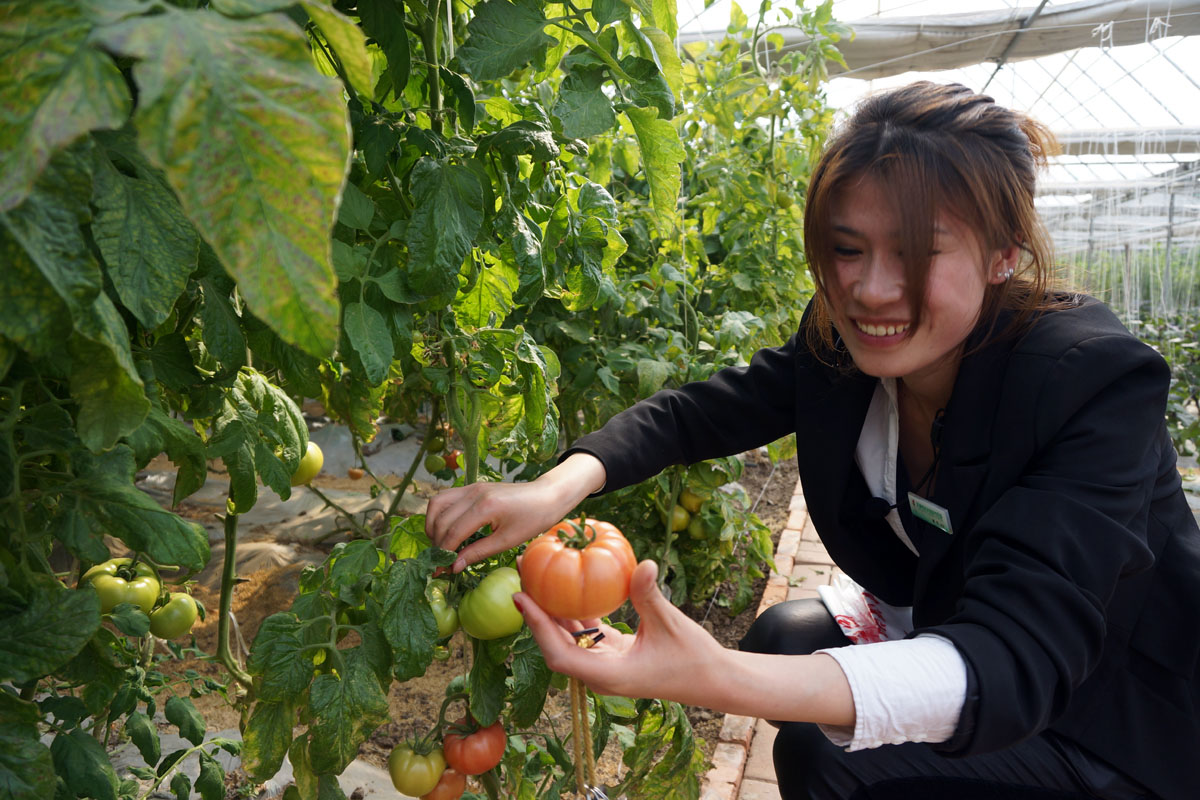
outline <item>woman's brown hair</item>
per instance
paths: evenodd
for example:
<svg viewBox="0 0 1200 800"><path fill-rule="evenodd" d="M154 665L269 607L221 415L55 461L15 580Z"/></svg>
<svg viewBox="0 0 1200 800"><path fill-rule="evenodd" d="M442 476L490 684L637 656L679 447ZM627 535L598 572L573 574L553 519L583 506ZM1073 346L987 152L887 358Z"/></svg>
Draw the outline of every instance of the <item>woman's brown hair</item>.
<svg viewBox="0 0 1200 800"><path fill-rule="evenodd" d="M901 223L901 248L913 330L919 325L931 258L936 217L940 210L954 214L974 232L984 253L1017 245L1022 253L1014 276L1004 283L988 285L977 329L984 327L989 337L1019 330L1035 312L1060 305L1051 293L1052 245L1034 205L1035 176L1057 144L1048 129L1022 113L999 106L990 96L974 93L965 86L918 82L866 98L829 142L811 178L805 212L804 231L806 253L817 289L812 319L805 336L816 352L835 352L835 334L826 303L826 291L834 258L831 215L843 189L851 182L868 175L880 181ZM992 329L1002 308L1015 311L1004 330Z"/></svg>

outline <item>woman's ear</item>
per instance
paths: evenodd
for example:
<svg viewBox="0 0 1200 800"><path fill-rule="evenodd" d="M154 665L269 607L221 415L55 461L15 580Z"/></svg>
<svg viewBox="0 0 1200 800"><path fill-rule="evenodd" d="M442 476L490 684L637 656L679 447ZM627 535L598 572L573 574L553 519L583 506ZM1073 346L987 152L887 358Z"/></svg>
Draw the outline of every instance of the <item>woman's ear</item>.
<svg viewBox="0 0 1200 800"><path fill-rule="evenodd" d="M1021 251L1020 247L1014 243L1003 249L993 251L990 263L987 272L987 279L989 284L1002 284L1014 275Z"/></svg>

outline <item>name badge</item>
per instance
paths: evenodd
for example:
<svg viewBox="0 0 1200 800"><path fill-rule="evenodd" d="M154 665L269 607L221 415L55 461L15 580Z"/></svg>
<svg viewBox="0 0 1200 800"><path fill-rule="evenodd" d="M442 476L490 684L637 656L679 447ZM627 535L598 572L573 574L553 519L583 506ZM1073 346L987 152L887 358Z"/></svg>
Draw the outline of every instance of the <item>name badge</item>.
<svg viewBox="0 0 1200 800"><path fill-rule="evenodd" d="M913 516L930 524L948 534L952 534L953 532L949 513L947 509L912 492L908 492L908 497L910 509Z"/></svg>

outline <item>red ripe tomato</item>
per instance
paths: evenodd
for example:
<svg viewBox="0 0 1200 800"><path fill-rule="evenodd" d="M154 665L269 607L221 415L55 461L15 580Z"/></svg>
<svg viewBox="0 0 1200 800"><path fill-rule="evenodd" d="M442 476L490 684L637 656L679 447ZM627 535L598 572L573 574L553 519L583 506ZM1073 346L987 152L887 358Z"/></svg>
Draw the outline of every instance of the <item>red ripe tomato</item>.
<svg viewBox="0 0 1200 800"><path fill-rule="evenodd" d="M467 718L463 718L446 733L443 740L443 749L447 765L458 772L467 775L479 775L497 766L502 759L507 743L507 736L502 724L498 721L487 727L479 729L471 733L467 733Z"/></svg>
<svg viewBox="0 0 1200 800"><path fill-rule="evenodd" d="M631 576L636 564L636 558L629 543L617 528L610 523L589 519L559 523L532 541L527 548L520 562L521 583L523 588L543 610L552 616L580 620L601 617L619 608L628 597ZM578 535L577 524L581 524L584 530L582 538Z"/></svg>
<svg viewBox="0 0 1200 800"><path fill-rule="evenodd" d="M466 776L449 767L443 773L437 785L428 793L421 795L421 800L458 800L466 789Z"/></svg>

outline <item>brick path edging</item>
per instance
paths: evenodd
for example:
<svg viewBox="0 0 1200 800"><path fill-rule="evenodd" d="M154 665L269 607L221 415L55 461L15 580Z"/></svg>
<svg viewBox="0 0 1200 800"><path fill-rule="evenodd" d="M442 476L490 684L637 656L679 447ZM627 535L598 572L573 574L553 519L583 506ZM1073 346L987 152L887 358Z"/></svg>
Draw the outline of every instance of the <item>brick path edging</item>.
<svg viewBox="0 0 1200 800"><path fill-rule="evenodd" d="M774 728L755 718L730 714L725 716L712 759L713 765L701 782L701 800L767 800L779 797L770 756L770 745L774 737ZM798 480L789 508L789 517L778 543L771 572L756 614L784 600L818 596L816 584L829 582L834 569L827 553L819 541L809 519L807 507ZM757 734L759 738L759 750L751 751Z"/></svg>

